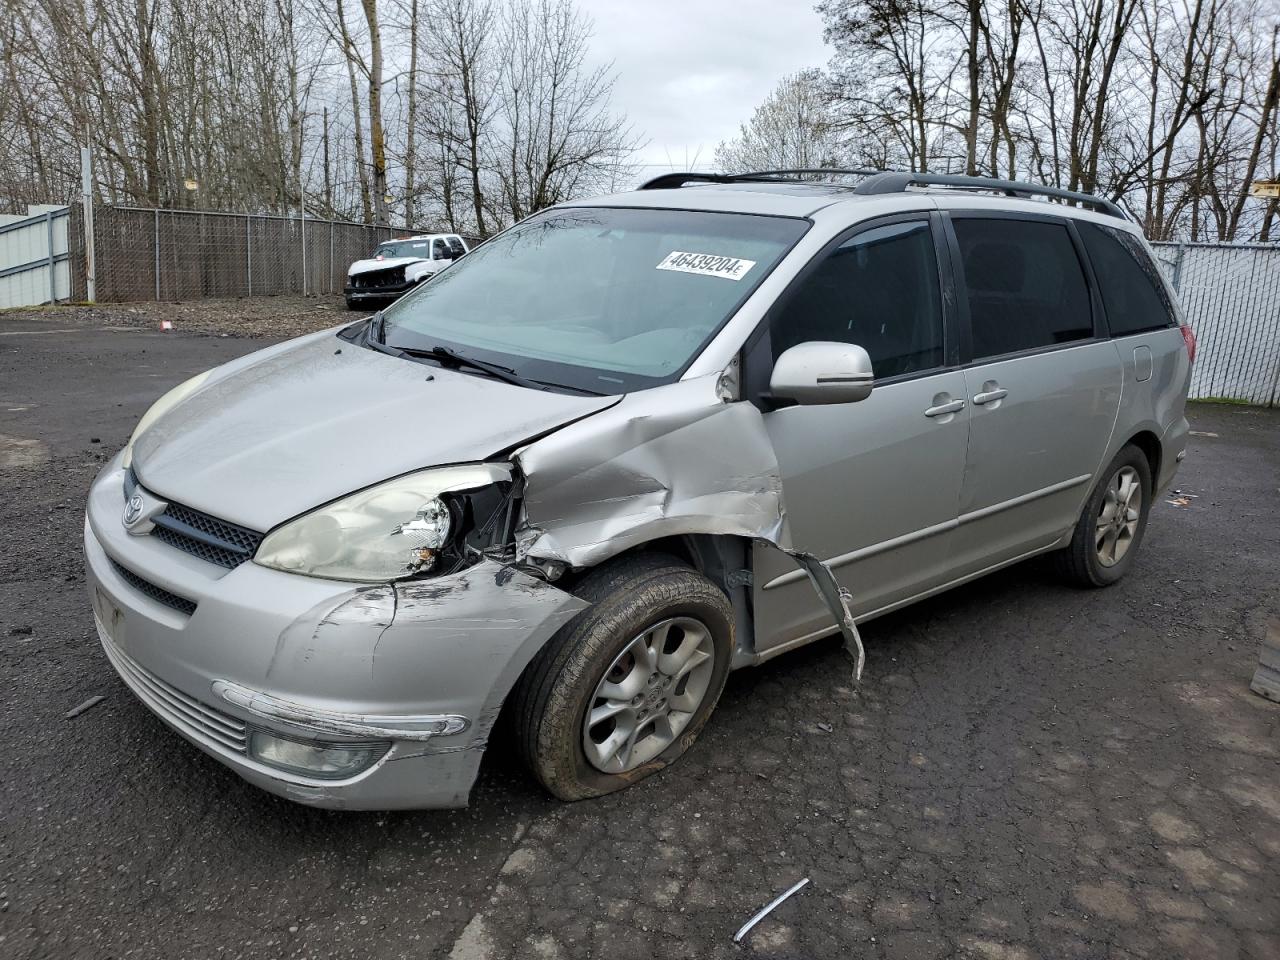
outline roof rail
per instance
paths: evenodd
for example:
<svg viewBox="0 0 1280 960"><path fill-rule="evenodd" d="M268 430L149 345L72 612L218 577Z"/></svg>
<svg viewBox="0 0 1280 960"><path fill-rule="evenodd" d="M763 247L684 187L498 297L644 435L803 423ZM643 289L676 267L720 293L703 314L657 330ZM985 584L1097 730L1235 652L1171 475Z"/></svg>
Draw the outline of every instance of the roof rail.
<svg viewBox="0 0 1280 960"><path fill-rule="evenodd" d="M869 168L801 168L762 171L734 174L688 172L663 174L644 183L639 189L674 189L690 183L770 182L790 179L805 175L848 175L866 178L853 187L854 192L863 195L876 195L903 192L913 186L936 186L1003 193L1008 196L1024 198L1037 196L1070 201L1095 208L1101 212L1125 220L1134 219L1125 209L1113 201L1092 194L1004 179L959 175L886 171Z"/></svg>
<svg viewBox="0 0 1280 960"><path fill-rule="evenodd" d="M999 192L1011 197L1023 197L1042 196L1054 199L1067 200L1093 207L1104 213L1125 220L1131 219L1124 209L1115 202L1095 195L1053 187L1036 185L1020 181L958 175L898 172L881 172L857 185L854 192L865 195L875 195L902 192L913 186L939 186L963 189Z"/></svg>
<svg viewBox="0 0 1280 960"><path fill-rule="evenodd" d="M780 182L793 180L802 175L828 174L853 175L868 177L883 172L879 170L869 168L851 169L817 168L804 168L763 171L758 171L730 174L707 172L678 172L659 175L641 185L639 190L666 189L676 189L688 183Z"/></svg>
<svg viewBox="0 0 1280 960"><path fill-rule="evenodd" d="M737 178L744 179L771 178L783 178L801 175L825 174L852 175L867 177L880 174L886 171L873 168L854 168L850 169L836 168L797 168L763 171L757 171L735 175Z"/></svg>
<svg viewBox="0 0 1280 960"><path fill-rule="evenodd" d="M663 174L651 179L640 186L638 190L673 189L679 188L690 182L725 183L733 182L735 177L729 175L714 173L679 172Z"/></svg>

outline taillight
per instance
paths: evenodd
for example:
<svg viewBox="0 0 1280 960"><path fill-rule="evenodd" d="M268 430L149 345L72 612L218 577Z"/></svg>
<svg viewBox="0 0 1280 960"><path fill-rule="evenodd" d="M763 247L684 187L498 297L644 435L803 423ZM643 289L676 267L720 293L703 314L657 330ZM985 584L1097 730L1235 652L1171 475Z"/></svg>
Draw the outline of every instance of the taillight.
<svg viewBox="0 0 1280 960"><path fill-rule="evenodd" d="M1187 324L1181 324L1180 330L1183 337L1190 361L1194 363L1196 355L1197 345L1196 336L1191 326Z"/></svg>

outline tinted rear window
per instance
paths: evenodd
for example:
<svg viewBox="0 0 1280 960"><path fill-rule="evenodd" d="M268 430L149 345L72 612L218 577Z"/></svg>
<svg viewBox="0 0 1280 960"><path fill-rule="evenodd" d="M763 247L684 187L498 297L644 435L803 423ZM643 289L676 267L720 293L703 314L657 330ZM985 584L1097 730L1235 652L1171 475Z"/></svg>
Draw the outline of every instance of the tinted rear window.
<svg viewBox="0 0 1280 960"><path fill-rule="evenodd" d="M1077 226L1096 275L1111 335L1120 336L1171 326L1174 322L1173 313L1155 265L1138 239L1126 232L1081 221Z"/></svg>
<svg viewBox="0 0 1280 960"><path fill-rule="evenodd" d="M1058 223L994 218L954 219L967 291L975 360L1091 338L1093 334L1089 294L1080 262L1066 226Z"/></svg>

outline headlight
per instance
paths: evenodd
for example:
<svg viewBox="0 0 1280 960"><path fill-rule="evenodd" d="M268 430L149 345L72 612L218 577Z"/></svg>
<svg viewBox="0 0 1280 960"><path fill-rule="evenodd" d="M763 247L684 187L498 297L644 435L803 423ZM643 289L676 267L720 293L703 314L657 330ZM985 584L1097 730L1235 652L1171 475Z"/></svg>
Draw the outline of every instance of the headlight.
<svg viewBox="0 0 1280 960"><path fill-rule="evenodd" d="M205 371L176 386L163 395L150 407L137 424L124 449L122 467L127 470L131 466L134 444L138 437L160 417L196 391L201 387L212 371Z"/></svg>
<svg viewBox="0 0 1280 960"><path fill-rule="evenodd" d="M263 566L316 577L363 582L385 582L431 569L438 555L456 533L459 517L443 495L475 490L512 478L510 466L502 464L474 464L430 469L398 478L350 495L281 526L264 539L254 559Z"/></svg>

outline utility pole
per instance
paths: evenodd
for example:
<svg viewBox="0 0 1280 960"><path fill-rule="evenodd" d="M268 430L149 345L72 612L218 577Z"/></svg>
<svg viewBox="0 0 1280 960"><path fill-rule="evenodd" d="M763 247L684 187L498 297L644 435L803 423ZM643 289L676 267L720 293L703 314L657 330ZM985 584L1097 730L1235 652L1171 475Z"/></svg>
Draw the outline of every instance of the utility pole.
<svg viewBox="0 0 1280 960"><path fill-rule="evenodd" d="M85 242L86 297L89 302L96 302L96 259L95 255L91 161L90 150L87 146L80 149L83 223Z"/></svg>
<svg viewBox="0 0 1280 960"><path fill-rule="evenodd" d="M325 215L331 219L334 217L332 198L332 189L330 159L330 141L328 108L326 104L323 108L323 130L322 134L323 150L324 189Z"/></svg>

